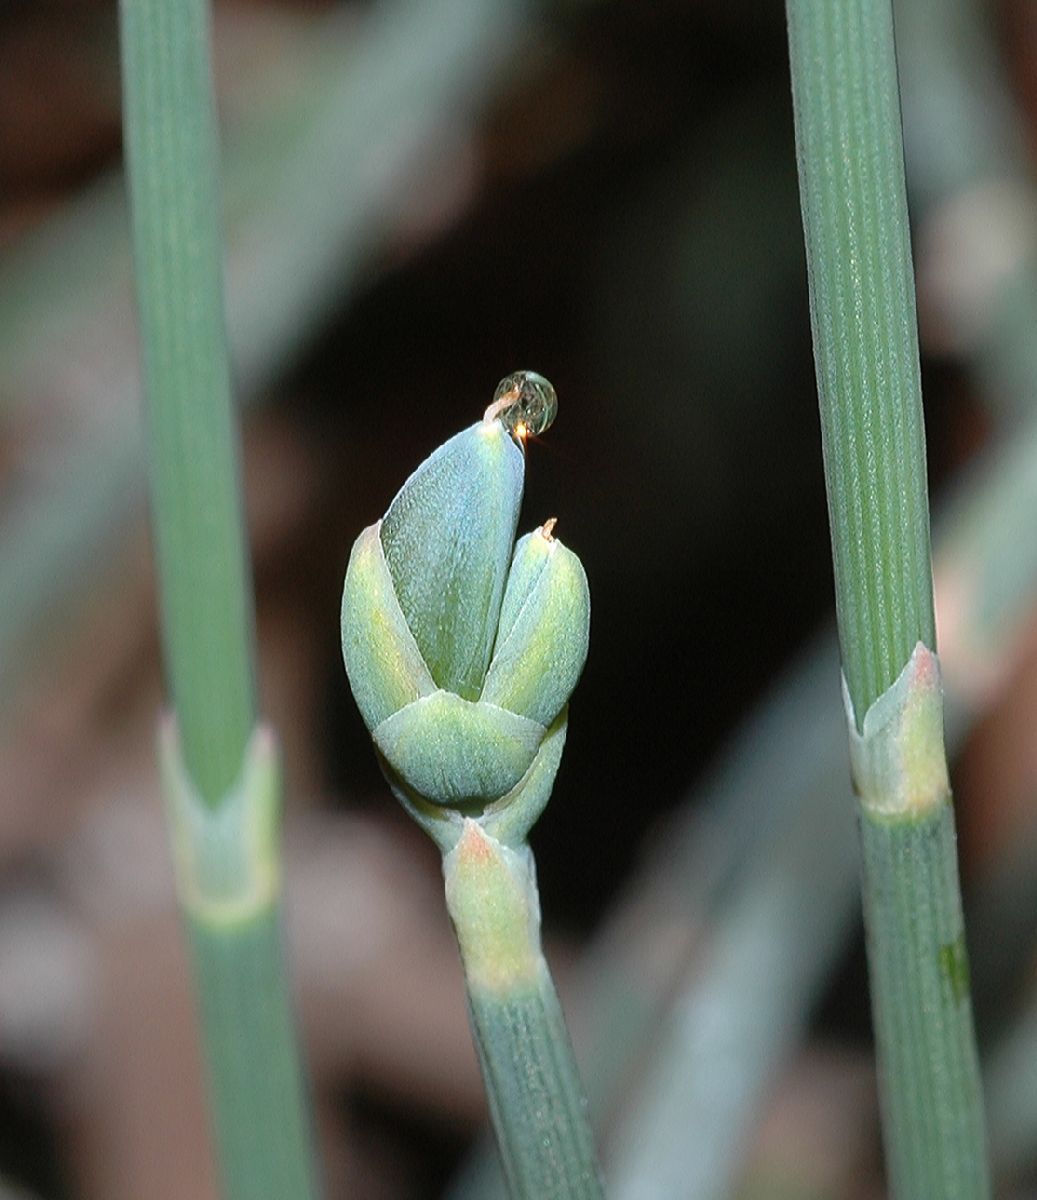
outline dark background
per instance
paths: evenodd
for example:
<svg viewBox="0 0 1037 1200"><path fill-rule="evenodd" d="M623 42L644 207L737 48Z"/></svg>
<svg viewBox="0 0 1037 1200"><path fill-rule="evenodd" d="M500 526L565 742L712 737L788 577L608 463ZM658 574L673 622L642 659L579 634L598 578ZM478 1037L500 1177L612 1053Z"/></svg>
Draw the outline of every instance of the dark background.
<svg viewBox="0 0 1037 1200"><path fill-rule="evenodd" d="M523 530L557 515L559 536L583 558L592 591L591 657L571 707L569 741L553 799L533 835L547 929L563 966L596 926L642 852L733 728L831 610L832 587L781 4L711 1L646 5L618 1L544 6L528 18L528 38L467 125L449 131L453 153L427 162L386 203L394 215L361 247L362 269L342 296L331 297L245 417L245 472L254 549L264 700L285 741L289 840L299 828L298 875L306 873L309 822L354 820L376 829L385 862L435 894L436 855L408 829L383 785L341 667L337 611L345 562L358 530L379 517L403 479L436 445L480 415L500 378L520 367L545 373L559 392L558 422L529 448ZM115 936L67 878L109 797L136 795L158 821L148 739L159 696L155 611L140 500L131 487L125 506L136 516L118 528L90 585L63 599L60 636L50 627L27 649L3 711L7 764L0 773L0 910L39 900L49 920L33 945L70 932L90 963L85 975L123 980L111 993L95 981L83 1026L66 1003L54 1025L72 1048L18 1039L19 1022L0 1023L0 1167L46 1196L157 1195L147 1166L205 1155L195 1141L142 1153L141 1174L99 1166L137 1134L118 1114L106 1123L107 1086L91 1055L131 1076L160 1028L154 997L133 992L155 946L169 944L176 974L175 921ZM0 270L75 197L119 163L117 16L108 2L6 3L0 21ZM332 1136L352 1139L354 1195L430 1195L445 1176L479 1115L478 1085L443 1105L371 1049L328 1050L329 1034L319 1076ZM12 512L29 481L39 493L96 418L58 340L33 350L45 368L0 380L0 499ZM216 4L217 80L229 133L278 57L278 39L327 14L328 5ZM981 444L989 421L963 362L943 349L922 362L934 490ZM1025 2L989 6L1017 100L1032 103L1037 22ZM858 944L820 1010L830 1035L867 1049L867 1006ZM106 365L133 357L129 291L112 312L86 307L65 329ZM76 995L84 979L59 944L56 991ZM390 968L371 968L370 995L404 986ZM325 1030L349 1005L338 995L314 1024ZM205 1180L176 1189L167 1170L168 1196L202 1196ZM421 997L398 1020L421 1022ZM434 969L454 970L447 941ZM280 236L293 238L292 212L284 212ZM162 1087L160 1066L140 1094Z"/></svg>

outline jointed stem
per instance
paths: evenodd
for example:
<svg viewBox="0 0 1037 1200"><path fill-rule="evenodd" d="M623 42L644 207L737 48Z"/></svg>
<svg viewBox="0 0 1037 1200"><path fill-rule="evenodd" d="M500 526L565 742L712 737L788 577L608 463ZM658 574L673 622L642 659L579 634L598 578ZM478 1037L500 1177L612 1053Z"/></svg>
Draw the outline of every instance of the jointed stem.
<svg viewBox="0 0 1037 1200"><path fill-rule="evenodd" d="M918 641L935 647L924 441L915 310L890 0L790 0L787 5L801 195L811 299L811 312L836 582L836 596L844 669L858 725L870 704L895 681Z"/></svg>
<svg viewBox="0 0 1037 1200"><path fill-rule="evenodd" d="M472 1026L508 1190L513 1200L600 1200L602 1192L587 1109L563 1015L540 944L540 915L533 860L527 845L511 850L483 831L475 821L466 821L459 843L443 858L447 901L461 951Z"/></svg>
<svg viewBox="0 0 1037 1200"><path fill-rule="evenodd" d="M924 442L914 298L890 0L787 0L799 172L848 719L862 833L864 901L889 1174L897 1200L981 1200L989 1194L980 1085L969 994L951 804L942 737L942 696L935 650Z"/></svg>
<svg viewBox="0 0 1037 1200"><path fill-rule="evenodd" d="M152 518L159 570L165 658L176 716L163 728L163 764L180 899L194 955L221 1177L226 1200L308 1200L316 1194L308 1115L281 947L278 828L280 784L273 738L255 729L252 604L239 484L238 449L224 324L216 127L209 59L209 12L206 0L120 0L125 131L147 419Z"/></svg>

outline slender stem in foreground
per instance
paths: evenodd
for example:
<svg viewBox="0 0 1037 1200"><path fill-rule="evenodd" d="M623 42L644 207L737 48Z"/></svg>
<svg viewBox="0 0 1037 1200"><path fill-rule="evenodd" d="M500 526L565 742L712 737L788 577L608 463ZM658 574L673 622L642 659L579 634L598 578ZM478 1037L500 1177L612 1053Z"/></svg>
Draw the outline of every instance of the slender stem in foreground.
<svg viewBox="0 0 1037 1200"><path fill-rule="evenodd" d="M176 716L163 726L162 759L180 901L193 954L223 1191L230 1200L306 1200L316 1194L308 1114L281 947L279 848L280 783L273 737L257 725L253 673L253 615L239 486L238 450L224 325L215 120L209 61L209 12L205 0L122 0L120 5L125 129L136 283L147 413L152 519L158 563L165 657Z"/></svg>
<svg viewBox="0 0 1037 1200"><path fill-rule="evenodd" d="M811 312L835 571L837 613L844 670L859 729L868 708L897 678L918 642L935 647L925 455L916 322L897 84L889 0L834 0L827 4L788 0L788 15L801 195L810 288Z"/></svg>
<svg viewBox="0 0 1037 1200"><path fill-rule="evenodd" d="M882 1084L883 1122L892 1191L900 1200L971 1200L989 1195L981 1090L972 1023L951 801L943 743L942 695L935 649L924 444L915 311L890 0L787 0L800 182L851 753L862 833L864 899L874 1015Z"/></svg>
<svg viewBox="0 0 1037 1200"><path fill-rule="evenodd" d="M443 857L447 902L461 951L472 1026L510 1196L526 1200L592 1200L603 1196L587 1111L562 1011L540 945L540 915L533 860L528 846L510 850L469 819L458 845Z"/></svg>

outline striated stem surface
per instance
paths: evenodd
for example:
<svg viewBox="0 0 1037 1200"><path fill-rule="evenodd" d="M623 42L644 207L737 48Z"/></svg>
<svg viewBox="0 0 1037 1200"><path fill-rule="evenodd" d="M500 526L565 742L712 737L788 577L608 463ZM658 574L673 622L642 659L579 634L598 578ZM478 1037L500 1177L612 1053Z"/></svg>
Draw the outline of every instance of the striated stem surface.
<svg viewBox="0 0 1037 1200"><path fill-rule="evenodd" d="M255 722L252 601L240 495L236 417L233 411L223 303L223 267L216 130L210 63L209 9L206 0L122 0L120 7L126 153L130 192L136 295L145 389L152 521L160 583L165 660L187 768L203 797L214 804L234 781Z"/></svg>
<svg viewBox="0 0 1037 1200"><path fill-rule="evenodd" d="M918 641L935 647L925 455L916 320L891 9L887 0L789 0L787 7L800 184L840 634L846 677L858 722L874 700L893 683Z"/></svg>
<svg viewBox="0 0 1037 1200"><path fill-rule="evenodd" d="M982 1099L969 993L952 811L943 740L943 702L935 646L923 419L892 13L889 0L787 0L796 137L848 728L861 827L864 904L883 1107L883 1127L892 1193L899 1200L982 1200L989 1195Z"/></svg>
<svg viewBox="0 0 1037 1200"><path fill-rule="evenodd" d="M533 858L527 845L516 850L504 846L469 819L456 847L444 856L446 895L462 958L472 1027L509 1194L519 1200L596 1200L603 1195L587 1109L561 1007L540 944L540 913Z"/></svg>
<svg viewBox="0 0 1037 1200"><path fill-rule="evenodd" d="M303 1081L280 939L279 809L280 779L273 737L256 727L253 657L253 611L239 481L238 444L224 322L217 147L206 0L120 0L124 119L137 303L145 391L152 521L160 585L165 665L176 716L163 727L162 759L179 898L193 955L219 1167L226 1200L307 1200L317 1194Z"/></svg>

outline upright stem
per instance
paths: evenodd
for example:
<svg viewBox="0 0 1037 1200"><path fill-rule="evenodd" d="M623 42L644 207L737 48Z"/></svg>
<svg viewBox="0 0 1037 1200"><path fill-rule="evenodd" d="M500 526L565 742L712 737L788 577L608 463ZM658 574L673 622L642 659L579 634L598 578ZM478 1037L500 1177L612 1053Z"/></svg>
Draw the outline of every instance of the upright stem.
<svg viewBox="0 0 1037 1200"><path fill-rule="evenodd" d="M124 120L147 421L152 520L159 572L165 658L176 716L163 727L162 759L180 902L193 955L223 1191L228 1200L307 1200L316 1193L308 1114L281 945L279 846L280 781L273 737L256 724L253 658L253 614L240 494L238 450L224 322L216 128L209 60L209 14L206 0L120 0Z"/></svg>
<svg viewBox="0 0 1037 1200"><path fill-rule="evenodd" d="M836 601L845 676L859 726L872 702L895 681L918 641L935 646L925 456L917 333L890 0L788 0L788 14L802 207L810 286L811 314L836 584Z"/></svg>
<svg viewBox="0 0 1037 1200"><path fill-rule="evenodd" d="M204 800L215 804L237 776L256 719L252 659L253 615L239 486L240 469L224 318L217 138L209 60L209 14L207 0L121 0L121 17L126 151L130 188L137 303L146 396L152 518L161 592L165 657L186 766Z"/></svg>
<svg viewBox="0 0 1037 1200"><path fill-rule="evenodd" d="M972 1022L950 793L943 745L942 696L935 650L923 420L892 14L889 0L788 0L787 6L800 183L852 765L862 831L864 903L883 1103L883 1122L893 1194L900 1200L977 1200L989 1194L980 1086Z"/></svg>
<svg viewBox="0 0 1037 1200"><path fill-rule="evenodd" d="M443 856L446 899L460 947L472 1027L509 1195L515 1200L601 1200L602 1190L587 1109L561 1007L540 944L540 911L532 855L527 845L510 849L469 819L457 846Z"/></svg>

